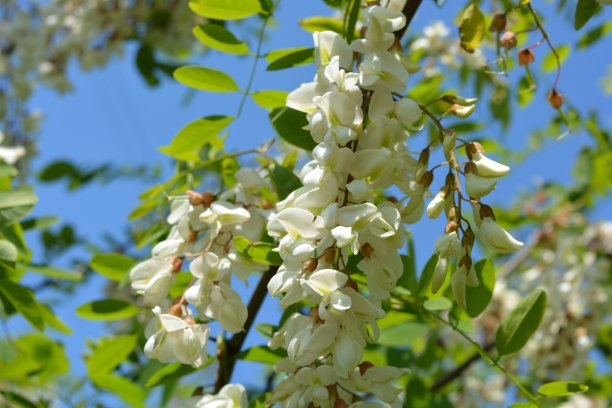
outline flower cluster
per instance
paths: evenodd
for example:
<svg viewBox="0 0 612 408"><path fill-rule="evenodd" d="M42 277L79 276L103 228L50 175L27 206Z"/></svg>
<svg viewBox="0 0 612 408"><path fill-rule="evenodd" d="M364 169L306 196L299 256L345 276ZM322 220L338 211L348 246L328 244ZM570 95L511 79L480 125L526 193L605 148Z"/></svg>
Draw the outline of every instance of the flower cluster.
<svg viewBox="0 0 612 408"><path fill-rule="evenodd" d="M309 316L294 312L270 340L270 348L286 348L288 357L276 364L275 370L289 373L275 388L267 403L279 402L285 407L381 406L363 401L363 394L373 395L386 406L399 406L399 389L392 385L405 371L394 367L376 366L362 360L362 348L378 339L377 319L384 317L382 301L388 299L404 269L399 252L406 241L400 202L375 200L378 191L394 186L409 185L406 179L416 171L417 164L405 145L410 131L416 128L422 114L416 101L396 96L404 91L411 66L393 48L395 41L394 33L405 24L405 17L398 11L372 5L364 11L366 31L364 37L349 45L335 32L314 33L317 74L314 81L303 85L288 96L287 106L307 113L311 135L318 144L313 150L313 160L305 164L299 174L303 186L277 205L278 212L268 223L268 233L280 240L278 249L284 262L268 285L270 294L281 298L281 305L305 304L311 307ZM352 71L354 53L360 54L357 72ZM363 275L367 284L360 287L356 281ZM359 261L350 267L350 258Z"/></svg>
<svg viewBox="0 0 612 408"><path fill-rule="evenodd" d="M172 198L171 211L166 220L172 227L166 239L156 244L152 250L152 257L136 265L130 272L133 291L142 295L144 304L153 308L155 317L150 323L145 333L148 338L145 348L145 355L167 362L175 358L186 364L199 365L206 354L206 344L210 328L205 324L196 323L190 305L197 311L197 317L203 322L217 320L224 329L233 333L241 332L248 313L240 296L231 286L231 275L245 281L250 273L265 270L268 266L257 263L240 253L232 241L237 235L253 241L259 241L264 233L268 214L257 205L261 198L258 192L267 187L266 180L255 170L245 167L235 173L238 183L231 189L217 197L209 193L197 193L189 190L186 196ZM192 277L190 284L181 297L170 301L168 294L186 259L191 260L189 267Z"/></svg>

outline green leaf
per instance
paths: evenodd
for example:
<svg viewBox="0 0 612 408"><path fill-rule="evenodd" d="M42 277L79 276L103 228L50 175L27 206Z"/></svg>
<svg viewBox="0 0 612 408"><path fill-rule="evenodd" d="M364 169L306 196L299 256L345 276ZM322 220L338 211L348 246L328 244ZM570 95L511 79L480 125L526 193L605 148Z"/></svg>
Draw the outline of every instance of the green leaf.
<svg viewBox="0 0 612 408"><path fill-rule="evenodd" d="M61 344L52 340L43 334L37 333L29 333L15 340L15 345L18 350L17 362L21 362L24 359L32 359L40 364L40 369L28 373L29 380L41 383L46 383L61 375L66 374L69 370L69 362L64 349Z"/></svg>
<svg viewBox="0 0 612 408"><path fill-rule="evenodd" d="M294 48L282 49L271 51L264 58L270 63L266 69L269 71L280 70L310 63L314 61L314 48L304 47L298 47Z"/></svg>
<svg viewBox="0 0 612 408"><path fill-rule="evenodd" d="M272 125L280 137L287 142L293 145L309 151L313 149L316 145L309 132L303 129L303 127L308 125L306 114L302 112L286 107L272 110L269 115Z"/></svg>
<svg viewBox="0 0 612 408"><path fill-rule="evenodd" d="M541 68L544 72L551 72L557 69L557 61L553 52L549 52L546 56L542 61ZM569 55L571 50L569 45L566 44L561 46L556 49L559 56L559 60L562 65Z"/></svg>
<svg viewBox="0 0 612 408"><path fill-rule="evenodd" d="M435 267L438 261L438 254L433 254L427 262L420 276L418 283L418 292L421 296L428 293L434 296L431 290L431 283ZM442 288L437 292L437 296L441 296L444 291Z"/></svg>
<svg viewBox="0 0 612 408"><path fill-rule="evenodd" d="M221 176L224 183L226 187L230 188L236 185L237 181L235 174L240 169L240 165L235 157L227 157L221 160Z"/></svg>
<svg viewBox="0 0 612 408"><path fill-rule="evenodd" d="M343 34L343 24L342 20L333 17L317 16L313 16L300 20L299 25L305 30L311 33L323 31L332 31L337 33L341 35Z"/></svg>
<svg viewBox="0 0 612 408"><path fill-rule="evenodd" d="M103 299L84 304L78 307L76 311L77 316L85 319L94 320L117 320L132 317L138 313L140 309L135 305L119 299Z"/></svg>
<svg viewBox="0 0 612 408"><path fill-rule="evenodd" d="M256 104L262 108L270 110L278 108L284 107L286 103L286 99L289 93L285 91L275 90L261 90L252 93L251 96Z"/></svg>
<svg viewBox="0 0 612 408"><path fill-rule="evenodd" d="M219 20L237 20L249 17L262 11L260 2L257 0L193 0L189 2L189 6L193 12L210 19Z"/></svg>
<svg viewBox="0 0 612 408"><path fill-rule="evenodd" d="M135 348L137 344L138 335L120 335L113 337L101 339L97 346L86 360L87 371L91 377L109 372L123 362Z"/></svg>
<svg viewBox="0 0 612 408"><path fill-rule="evenodd" d="M267 338L271 338L274 334L277 329L277 327L271 324L263 323L256 325L256 330L263 336Z"/></svg>
<svg viewBox="0 0 612 408"><path fill-rule="evenodd" d="M303 186L299 178L289 169L283 166L279 165L275 165L271 172L271 177L277 193L279 200L283 200L293 191Z"/></svg>
<svg viewBox="0 0 612 408"><path fill-rule="evenodd" d="M146 392L144 388L126 378L113 374L106 373L102 374L90 374L91 379L96 386L106 390L116 395L124 401L132 406L137 408L144 407L144 401L146 397Z"/></svg>
<svg viewBox="0 0 612 408"><path fill-rule="evenodd" d="M178 160L191 161L196 161L200 160L199 154L202 148L207 144L217 149L222 149L224 144L223 139L218 134L233 121L233 117L218 115L212 115L195 120L186 126L175 136L170 145L159 148L160 151Z"/></svg>
<svg viewBox="0 0 612 408"><path fill-rule="evenodd" d="M176 80L182 84L198 90L213 92L230 92L239 91L240 89L232 77L221 71L211 68L196 66L183 66L174 71L173 75Z"/></svg>
<svg viewBox="0 0 612 408"><path fill-rule="evenodd" d="M5 163L0 163L0 178L11 177L13 177L19 174L18 170L13 166Z"/></svg>
<svg viewBox="0 0 612 408"><path fill-rule="evenodd" d="M194 27L193 32L194 36L203 44L211 48L222 52L231 54L242 55L251 53L247 44L239 40L228 30L224 27L217 24L208 23L203 25Z"/></svg>
<svg viewBox="0 0 612 408"><path fill-rule="evenodd" d="M24 268L28 271L49 277L55 279L73 281L75 282L83 280L83 275L79 273L72 271L60 268L44 265L24 265Z"/></svg>
<svg viewBox="0 0 612 408"><path fill-rule="evenodd" d="M55 224L59 222L60 218L55 216L39 216L41 217L31 218L21 221L21 225L24 231L33 230L31 229L38 230L45 230L49 228Z"/></svg>
<svg viewBox="0 0 612 408"><path fill-rule="evenodd" d="M536 89L535 83L531 82L527 77L528 76L523 76L519 82L517 95L518 97L518 102L520 107L524 107L528 105L533 99L536 93L535 91Z"/></svg>
<svg viewBox="0 0 612 408"><path fill-rule="evenodd" d="M417 321L409 320L402 323L388 327L385 327L381 332L378 344L389 347L394 347L409 346L414 341L426 335L429 330L429 326L427 324Z"/></svg>
<svg viewBox="0 0 612 408"><path fill-rule="evenodd" d="M486 25L485 16L479 8L477 4L471 3L463 12L459 29L461 43L461 47L466 51L472 54L480 44L485 35Z"/></svg>
<svg viewBox="0 0 612 408"><path fill-rule="evenodd" d="M530 402L518 402L510 405L508 408L534 408L538 407L538 406Z"/></svg>
<svg viewBox="0 0 612 408"><path fill-rule="evenodd" d="M7 279L0 279L0 291L5 297L20 314L38 330L41 331L44 329L44 322L40 314L40 307L31 290L11 281Z"/></svg>
<svg viewBox="0 0 612 408"><path fill-rule="evenodd" d="M286 357L286 353L282 349L272 350L267 346L255 346L239 353L237 358L244 360L266 364L272 365Z"/></svg>
<svg viewBox="0 0 612 408"><path fill-rule="evenodd" d="M38 303L40 314L46 326L50 327L60 332L67 334L72 334L72 331L68 325L57 316L54 313L48 306L42 303Z"/></svg>
<svg viewBox="0 0 612 408"><path fill-rule="evenodd" d="M0 260L11 262L15 262L18 256L18 252L17 248L14 244L9 241L4 239L0 239Z"/></svg>
<svg viewBox="0 0 612 408"><path fill-rule="evenodd" d="M493 263L486 259L482 259L474 265L477 277L478 277L479 285L475 287L467 286L466 289L466 311L469 316L474 318L481 314L486 309L492 298L496 281L495 276L495 271Z"/></svg>
<svg viewBox="0 0 612 408"><path fill-rule="evenodd" d="M578 0L576 8L574 22L574 26L575 30L581 29L591 18L599 8L599 3L595 0Z"/></svg>
<svg viewBox="0 0 612 408"><path fill-rule="evenodd" d="M132 267L136 264L135 260L125 255L117 253L103 253L94 255L90 262L90 267L99 274L106 277L111 280L119 282L123 279Z"/></svg>
<svg viewBox="0 0 612 408"><path fill-rule="evenodd" d="M520 0L519 3L519 7L522 7L527 5L530 4L530 0Z"/></svg>
<svg viewBox="0 0 612 408"><path fill-rule="evenodd" d="M608 21L589 31L582 35L578 41L576 46L578 49L582 49L592 45L604 38L612 32L612 21Z"/></svg>
<svg viewBox="0 0 612 408"><path fill-rule="evenodd" d="M193 373L199 369L194 367L190 365L183 364L177 361L172 363L165 365L160 369L153 374L148 380L145 385L147 387L151 387L159 385L167 384L173 382L182 377ZM211 363L208 363L203 366L209 365ZM209 360L211 359L209 356Z"/></svg>
<svg viewBox="0 0 612 408"><path fill-rule="evenodd" d="M346 24L343 28L343 33L346 40L349 44L352 42L355 36L355 31L358 19L359 19L359 14L361 7L361 0L352 0L352 3L347 3L347 10L345 20ZM350 7L350 11L348 10Z"/></svg>
<svg viewBox="0 0 612 408"><path fill-rule="evenodd" d="M4 191L0 191L0 223L8 224L18 220L24 217L31 212L37 200L37 196L31 191L27 189L17 189L19 190Z"/></svg>
<svg viewBox="0 0 612 408"><path fill-rule="evenodd" d="M588 391L589 387L580 383L571 381L558 381L544 384L538 389L537 394L544 397L558 397L571 395L581 393Z"/></svg>
<svg viewBox="0 0 612 408"><path fill-rule="evenodd" d="M233 240L233 244L239 252L256 262L268 265L275 265L277 266L282 264L282 259L278 253L279 252L272 251L276 248L275 244L264 242L257 242L253 243L243 236L236 236Z"/></svg>
<svg viewBox="0 0 612 408"><path fill-rule="evenodd" d="M519 351L527 342L531 336L537 329L544 315L546 304L546 292L537 289L521 301L517 306L503 322L496 332L495 344L500 355L507 355Z"/></svg>
<svg viewBox="0 0 612 408"><path fill-rule="evenodd" d="M426 300L423 305L424 308L431 311L436 311L447 310L451 308L453 304L452 301L445 297L441 296L436 298Z"/></svg>

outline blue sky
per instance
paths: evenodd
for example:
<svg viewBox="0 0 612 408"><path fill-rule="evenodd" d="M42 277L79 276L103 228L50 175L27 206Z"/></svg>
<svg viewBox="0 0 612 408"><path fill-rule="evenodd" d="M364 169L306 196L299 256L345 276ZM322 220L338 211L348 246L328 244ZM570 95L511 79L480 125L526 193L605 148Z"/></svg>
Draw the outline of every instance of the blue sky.
<svg viewBox="0 0 612 408"><path fill-rule="evenodd" d="M197 117L213 114L235 114L241 94L197 94L188 106L181 104L188 90L171 80L164 80L158 88L148 88L133 64L134 48L128 47L125 58L116 60L105 69L82 73L74 63L69 72L77 91L61 96L47 90L37 92L30 106L42 110L45 116L40 137L39 154L34 167L39 170L52 161L66 158L86 167L107 163L136 165L141 164L161 164L169 175L172 161L157 151L157 147L168 144L179 129ZM59 215L62 221L76 225L78 232L99 243L103 234L121 235L127 224L127 214L136 206L139 193L150 186L138 181L122 180L103 186L94 183L75 193L67 191L62 184L39 185L35 188L40 198L35 215ZM584 133L576 132L559 142L549 139L541 151L512 169L511 174L498 184L498 190L491 196L493 202L507 203L520 192L532 188L538 179L568 182L571 176L571 165L580 147L592 143ZM563 67L560 89L571 102L586 111L592 106L604 113L603 123L612 127L612 100L603 96L598 80L605 75L610 60L609 51L612 45L609 39L586 51L580 51L571 55ZM81 357L85 349L85 339L96 338L108 332L104 325L83 320L74 315L74 309L82 303L102 297L102 279L92 279L72 299L65 299L57 311L76 333L70 338L59 336L65 343L75 373L85 372ZM263 50L300 46L311 46L311 35L300 29L297 23L300 18L317 14L326 15L330 12L320 1L289 2L285 1L279 10L278 23L271 29ZM554 113L546 103L544 91L552 84L554 74L540 77L539 91L535 101L525 110L515 110L511 128L505 136L496 126L480 132L480 136L497 137L513 148L523 147L530 130L544 126ZM255 147L274 136L264 111L249 100L240 119L230 127L230 134L226 144L229 151ZM302 67L271 73L265 71L265 61L261 61L253 88L294 90L300 83L311 81L314 74L312 66ZM201 64L229 72L244 88L253 59L228 57L213 52L201 59ZM430 1L425 1L411 27L411 33L420 31L425 25L439 18L450 26L461 2L451 2L440 10ZM434 240L443 227L441 219L436 222L423 219L413 230L420 265L431 255ZM554 43L575 42L578 36L569 25L555 17L546 25ZM591 214L594 219L609 218L611 203L609 198ZM596 22L612 18L612 6L582 31L594 27ZM11 326L16 333L26 328L22 322L14 321ZM258 320L263 322L262 315L275 310L275 305L267 304ZM539 5L544 13L549 15L553 6L547 4ZM420 79L416 74L409 86ZM521 72L515 71L511 75L519 77ZM81 251L73 255L88 256Z"/></svg>

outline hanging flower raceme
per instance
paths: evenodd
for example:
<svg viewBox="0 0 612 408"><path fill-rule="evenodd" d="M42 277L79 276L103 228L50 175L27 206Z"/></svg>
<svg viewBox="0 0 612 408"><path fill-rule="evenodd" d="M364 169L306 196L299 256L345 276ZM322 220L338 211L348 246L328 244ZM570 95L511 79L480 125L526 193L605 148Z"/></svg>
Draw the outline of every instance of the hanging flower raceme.
<svg viewBox="0 0 612 408"><path fill-rule="evenodd" d="M303 185L278 204L278 213L268 221L268 233L279 240L278 250L284 262L267 286L271 295L280 297L283 307L299 303L311 306L310 316L297 313L291 315L270 341L269 346L274 349L281 347L287 350L287 357L275 365L275 370L289 373L274 389L267 403L280 403L284 407L333 407L360 403L362 392L374 395L387 406L399 406L399 390L392 383L405 371L388 367L373 367L362 360L363 348L378 339L377 320L385 316L380 303L389 297L404 269L399 252L405 242L405 233L398 204L388 201L376 204L372 200L377 190L405 182L416 170L416 161L407 151L406 142L410 131L417 129L421 114L418 103L405 98L395 99L391 93L403 91L409 74L395 51L390 50L395 40L394 32L403 26L406 20L400 12L373 5L365 10L367 31L364 38L349 45L337 34L330 32L314 33L317 73L314 82L303 85L288 96L287 105L307 114L309 130L317 145L313 150L313 160L307 163L299 173ZM357 72L351 72L353 51L363 54ZM362 257L354 270L346 267L352 255ZM367 285L360 288L352 275L364 275Z"/></svg>
<svg viewBox="0 0 612 408"><path fill-rule="evenodd" d="M154 317L147 328L146 334L148 339L145 349L146 356L165 362L176 359L186 364L199 365L206 356L206 344L210 330L206 322L217 320L223 329L233 333L241 332L247 317L247 310L240 296L231 286L232 275L245 281L251 273L267 269L268 265L260 264L241 254L232 239L238 236L254 241L261 241L269 211L262 209L260 192L269 187L267 181L255 170L245 167L236 173L237 183L233 188L218 196L190 191L186 195L172 198L167 222L171 225L169 235L153 247L151 258L136 265L130 272L133 291L142 295L145 305L153 307ZM181 297L172 300L167 297L178 275L188 261L191 282ZM212 406L225 398L235 398L222 393L201 406ZM244 405L236 401L236 407ZM203 323L196 323L196 317Z"/></svg>

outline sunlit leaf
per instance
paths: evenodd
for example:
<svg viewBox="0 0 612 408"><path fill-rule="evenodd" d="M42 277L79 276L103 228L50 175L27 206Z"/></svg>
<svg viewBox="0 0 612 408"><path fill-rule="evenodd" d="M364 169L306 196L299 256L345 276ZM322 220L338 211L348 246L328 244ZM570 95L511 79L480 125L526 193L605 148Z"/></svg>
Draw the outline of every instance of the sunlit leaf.
<svg viewBox="0 0 612 408"><path fill-rule="evenodd" d="M385 327L381 332L378 344L391 347L409 346L414 341L426 335L429 330L429 326L426 324L418 321L410 320L389 327Z"/></svg>
<svg viewBox="0 0 612 408"><path fill-rule="evenodd" d="M34 296L31 290L11 281L7 279L0 279L0 291L4 296L20 314L38 330L41 331L44 329L44 322L40 314L39 305Z"/></svg>
<svg viewBox="0 0 612 408"><path fill-rule="evenodd" d="M471 3L463 12L459 29L461 43L461 47L466 51L472 54L480 44L486 32L486 23L484 15L476 3Z"/></svg>
<svg viewBox="0 0 612 408"><path fill-rule="evenodd" d="M262 11L260 2L257 0L190 0L189 6L193 12L200 15L211 19L220 20L237 20L249 17Z"/></svg>
<svg viewBox="0 0 612 408"><path fill-rule="evenodd" d="M289 68L310 63L314 61L314 48L304 47L297 47L293 48L275 50L268 53L265 58L269 63L267 70L271 71Z"/></svg>
<svg viewBox="0 0 612 408"><path fill-rule="evenodd" d="M0 239L0 260L11 262L16 262L18 255L18 251L15 245L9 241L4 239Z"/></svg>
<svg viewBox="0 0 612 408"><path fill-rule="evenodd" d="M22 218L31 212L37 200L37 196L33 192L28 189L15 189L17 190L5 191L0 191L0 223L9 224Z"/></svg>
<svg viewBox="0 0 612 408"><path fill-rule="evenodd" d="M251 93L251 96L256 104L265 109L269 110L284 107L286 103L288 92L284 91L276 90L262 90Z"/></svg>
<svg viewBox="0 0 612 408"><path fill-rule="evenodd" d="M241 55L250 53L249 48L247 44L237 39L231 32L221 25L209 23L194 27L193 32L194 36L203 44L213 49L226 53Z"/></svg>
<svg viewBox="0 0 612 408"><path fill-rule="evenodd" d="M124 361L137 345L138 335L120 335L113 337L101 339L91 354L86 360L87 369L90 376L97 375L109 372Z"/></svg>
<svg viewBox="0 0 612 408"><path fill-rule="evenodd" d="M207 144L217 149L223 149L223 138L218 134L232 122L233 118L228 116L214 115L198 119L192 122L179 131L170 144L170 145L159 148L160 151L178 160L193 161L201 160L199 154L202 148Z"/></svg>
<svg viewBox="0 0 612 408"><path fill-rule="evenodd" d="M542 61L541 69L545 72L549 72L553 71L557 69L557 60L555 55L551 50ZM562 65L570 53L571 49L569 45L565 44L556 48L556 50L559 56L559 60Z"/></svg>
<svg viewBox="0 0 612 408"><path fill-rule="evenodd" d="M332 31L342 35L343 29L343 24L342 20L333 17L319 16L313 16L306 18L302 19L299 23L301 27L307 31L312 33L320 31Z"/></svg>
<svg viewBox="0 0 612 408"><path fill-rule="evenodd" d="M589 387L580 383L571 381L558 381L544 384L538 389L537 394L546 397L558 397L571 395L581 393L588 391Z"/></svg>
<svg viewBox="0 0 612 408"><path fill-rule="evenodd" d="M126 255L115 253L103 253L94 255L90 262L91 268L95 271L111 280L120 282L132 267L136 264L135 260Z"/></svg>
<svg viewBox="0 0 612 408"><path fill-rule="evenodd" d="M445 297L441 296L436 298L426 300L423 305L424 308L431 311L436 311L447 310L451 308L453 304L452 301Z"/></svg>
<svg viewBox="0 0 612 408"><path fill-rule="evenodd" d="M32 264L24 266L28 271L55 279L73 281L79 281L83 279L83 275L79 273L72 271L56 267L45 265L30 265Z"/></svg>
<svg viewBox="0 0 612 408"><path fill-rule="evenodd" d="M117 320L131 317L137 314L140 310L137 306L128 302L118 299L104 299L87 303L80 306L76 309L76 313L79 317L91 320Z"/></svg>
<svg viewBox="0 0 612 408"><path fill-rule="evenodd" d="M175 70L173 75L176 80L184 85L201 91L218 92L230 92L239 91L240 89L232 77L221 71L211 68L196 66L184 66Z"/></svg>
<svg viewBox="0 0 612 408"><path fill-rule="evenodd" d="M272 350L266 346L255 346L239 353L237 358L248 361L257 362L265 364L274 364L284 358L286 354L283 349Z"/></svg>

